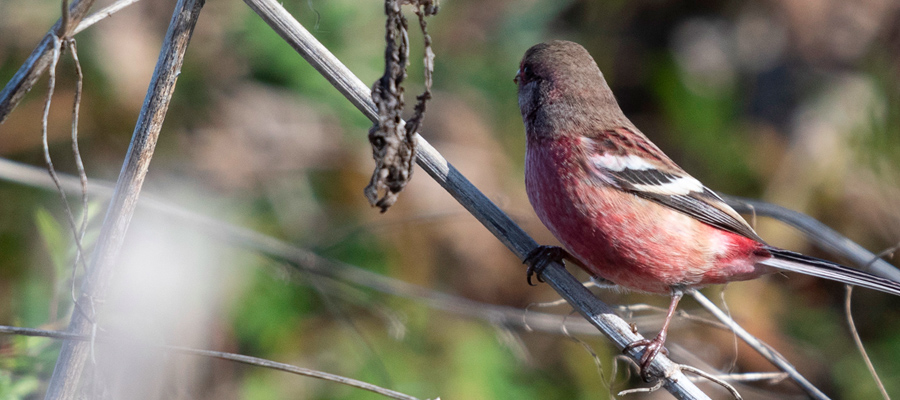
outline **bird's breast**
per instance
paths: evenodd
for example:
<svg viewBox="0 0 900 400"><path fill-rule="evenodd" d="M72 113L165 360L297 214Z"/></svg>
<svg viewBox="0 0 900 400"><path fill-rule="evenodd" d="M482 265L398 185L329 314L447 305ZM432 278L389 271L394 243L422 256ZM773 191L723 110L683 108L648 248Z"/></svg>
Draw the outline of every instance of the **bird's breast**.
<svg viewBox="0 0 900 400"><path fill-rule="evenodd" d="M555 140L529 140L526 156L526 186L529 199L540 220L569 251L582 262L589 273L612 281L628 289L667 294L672 286L690 286L727 282L730 277L745 274L749 277L755 272L751 262L745 262L743 255L752 244L748 239L715 228L665 206L620 190L587 173L583 161L587 156L579 137L563 137Z"/></svg>

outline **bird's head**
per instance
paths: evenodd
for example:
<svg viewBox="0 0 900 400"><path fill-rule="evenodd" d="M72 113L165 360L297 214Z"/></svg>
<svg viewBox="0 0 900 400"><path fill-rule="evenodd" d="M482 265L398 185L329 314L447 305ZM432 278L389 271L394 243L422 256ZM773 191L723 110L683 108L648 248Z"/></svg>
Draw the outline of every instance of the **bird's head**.
<svg viewBox="0 0 900 400"><path fill-rule="evenodd" d="M586 49L579 44L568 41L556 40L535 45L526 51L514 80L518 88L518 100L523 119L530 134L560 134L573 128L573 124L578 126L585 124L599 127L607 123L620 122L624 117L612 93L596 63Z"/></svg>

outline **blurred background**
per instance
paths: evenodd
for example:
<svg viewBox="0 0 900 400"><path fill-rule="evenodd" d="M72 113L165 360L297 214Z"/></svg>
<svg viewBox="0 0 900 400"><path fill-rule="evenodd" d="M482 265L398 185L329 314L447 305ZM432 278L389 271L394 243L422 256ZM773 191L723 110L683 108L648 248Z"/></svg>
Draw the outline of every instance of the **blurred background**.
<svg viewBox="0 0 900 400"><path fill-rule="evenodd" d="M900 2L891 0L700 1L446 0L429 24L435 50L434 95L421 134L490 198L542 243L555 243L528 206L523 183L524 133L512 80L525 49L543 40L566 39L582 43L594 56L626 112L640 129L689 172L722 193L759 198L811 215L876 253L900 242ZM208 1L196 28L144 188L144 194L223 222L262 232L315 254L404 282L480 302L566 315L569 307L539 308L533 304L558 298L547 285L527 286L522 263L421 170L387 214L369 207L362 193L374 165L365 135L370 123L240 1ZM384 294L356 283L297 271L283 261L265 256L222 231L142 206L136 215L100 320L105 331L162 343L242 353L363 380L422 398L465 399L602 399L641 382L613 369L614 350L603 337L532 332L436 309L419 300ZM821 389L835 398L877 398L878 392L853 346L842 311L842 286L794 274L706 289L709 297L726 301L729 311L746 329L778 349ZM172 1L143 0L77 36L85 77L78 138L91 182L116 180L172 11ZM10 170L0 167L0 324L63 330L71 307L72 236L57 192L11 180ZM95 372L87 375L85 391L93 398L373 399L382 397L328 382L227 362L144 349L99 347ZM368 85L383 71L383 2L372 0L288 0L283 5ZM889 392L900 397L900 299L856 289L854 305L856 323ZM725 332L682 320L676 322L668 341L674 359L724 372L772 371L774 367ZM47 0L0 0L0 83L6 84L59 15L59 2ZM50 339L0 336L0 398L42 398L60 346ZM0 157L43 168L41 114L47 87L46 75L0 128ZM62 58L49 121L50 151L60 172L75 173L69 129L75 76L70 56ZM781 223L761 218L753 222L768 243L829 258ZM791 382L739 385L746 398L805 398ZM408 104L421 89L421 36L412 29ZM668 305L667 298L599 290L598 295L608 303ZM106 196L92 195L86 244L93 243L105 212ZM662 315L646 312L635 318L645 335L656 335ZM680 309L705 315L693 301L686 299ZM702 386L715 398L730 398L720 388ZM77 218L81 212L77 195L69 197ZM665 392L635 398L670 398Z"/></svg>

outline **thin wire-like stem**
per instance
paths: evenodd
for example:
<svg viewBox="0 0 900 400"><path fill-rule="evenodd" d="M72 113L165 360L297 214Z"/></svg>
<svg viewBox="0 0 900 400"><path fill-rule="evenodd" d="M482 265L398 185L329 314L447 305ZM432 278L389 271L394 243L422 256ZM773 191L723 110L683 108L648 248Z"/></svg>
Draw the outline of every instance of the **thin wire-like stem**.
<svg viewBox="0 0 900 400"><path fill-rule="evenodd" d="M853 286L849 285L845 285L845 301L844 303L845 313L851 335L857 348L860 353L869 372L876 384L884 400L889 400L890 397L868 354L860 337L853 318L851 304L852 298ZM900 243L883 251L874 257L866 264L864 269L868 269L869 266L880 260L884 257L892 254L900 248Z"/></svg>
<svg viewBox="0 0 900 400"><path fill-rule="evenodd" d="M42 120L42 145L43 153L48 172L60 197L70 229L74 236L76 248L76 256L72 274L72 299L76 301L74 281L78 263L82 258L84 252L81 241L83 229L79 229L77 225L59 176L52 161L49 146L48 118L56 81L56 68L61 52L64 41L54 36L51 62L48 75L48 92L43 111ZM75 104L73 108L73 136L77 133L77 122L78 104L80 100L81 84L81 74L79 65L78 69L79 77L76 89ZM84 207L86 207L86 193L83 197ZM82 265L87 269L87 264L82 261Z"/></svg>
<svg viewBox="0 0 900 400"><path fill-rule="evenodd" d="M735 368L737 364L739 351L739 344L737 335L732 335L732 345L733 357L730 361L728 365L725 369L726 372L732 372ZM723 310L730 320L734 320L727 302L725 298L725 288L724 286L720 292L719 290L719 295Z"/></svg>
<svg viewBox="0 0 900 400"><path fill-rule="evenodd" d="M66 40L74 62L76 73L76 87L73 105L71 131L72 150L81 186L82 217L80 225L76 229L70 210L67 215L71 218L72 227L74 231L76 248L76 255L73 264L71 279L72 283L71 294L74 302L76 298L75 281L78 264L82 263L87 269L83 244L88 222L88 194L87 189L88 181L78 143L78 127L80 104L83 91L83 73L78 55L75 39ZM64 192L58 177L54 172L54 177L58 190ZM67 203L65 208L69 210Z"/></svg>
<svg viewBox="0 0 900 400"><path fill-rule="evenodd" d="M724 388L737 400L743 400L743 398L734 386L730 384L725 380L718 376L690 366L682 365L682 369L688 372L698 375L700 378L708 380Z"/></svg>
<svg viewBox="0 0 900 400"><path fill-rule="evenodd" d="M49 112L51 107L52 99L55 90L56 76L55 71L60 55L61 40L57 37L53 36L50 65L49 67L47 96L44 105L42 116L42 128L41 135L44 159L51 176L56 184L60 181L56 176L51 157L49 152L48 127ZM65 191L58 192L67 205Z"/></svg>
<svg viewBox="0 0 900 400"><path fill-rule="evenodd" d="M890 397L885 388L883 383L878 374L861 340L852 315L851 303L853 288L851 285L845 285L845 300L844 302L845 314L853 341L859 351L870 374L873 378L884 400L890 400Z"/></svg>
<svg viewBox="0 0 900 400"><path fill-rule="evenodd" d="M7 334L36 337L81 341L91 341L121 343L158 348L167 351L188 355L222 359L259 367L271 369L333 382L379 394L396 400L418 400L418 398L365 382L337 375L260 358L232 353L190 348L181 346L151 344L131 341L106 335L82 335L66 332L29 328L25 328L0 325L0 334Z"/></svg>

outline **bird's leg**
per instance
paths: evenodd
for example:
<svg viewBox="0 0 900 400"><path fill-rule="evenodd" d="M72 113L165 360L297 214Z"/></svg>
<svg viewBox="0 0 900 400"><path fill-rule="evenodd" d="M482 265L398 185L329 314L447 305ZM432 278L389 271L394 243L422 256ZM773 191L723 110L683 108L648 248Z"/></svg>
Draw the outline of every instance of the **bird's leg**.
<svg viewBox="0 0 900 400"><path fill-rule="evenodd" d="M654 339L650 340L646 339L638 340L627 345L622 351L626 353L636 347L643 347L645 348L640 360L641 375L644 380L649 382L650 378L649 369L650 365L660 351L665 351L664 345L667 337L667 332L671 321L673 317L678 304L683 295L682 289L672 289L671 300L664 323L660 332Z"/></svg>
<svg viewBox="0 0 900 400"><path fill-rule="evenodd" d="M530 286L536 286L532 281L532 276L537 275L538 282L544 282L541 274L548 264L555 261L562 263L564 259L568 259L572 260L573 258L567 251L560 247L556 246L551 246L541 245L532 250L525 258L523 263L528 265L527 274L527 281Z"/></svg>

